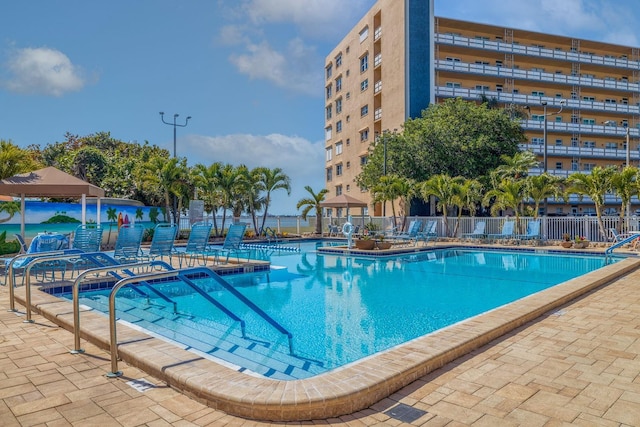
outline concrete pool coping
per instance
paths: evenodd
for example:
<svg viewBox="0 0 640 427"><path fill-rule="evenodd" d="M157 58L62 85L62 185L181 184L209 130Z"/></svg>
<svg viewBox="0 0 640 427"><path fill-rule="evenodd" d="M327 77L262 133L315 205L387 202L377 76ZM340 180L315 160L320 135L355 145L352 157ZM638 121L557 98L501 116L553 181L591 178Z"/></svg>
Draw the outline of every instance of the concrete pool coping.
<svg viewBox="0 0 640 427"><path fill-rule="evenodd" d="M640 267L640 258L627 259L465 321L313 378L293 381L280 381L252 376L238 372L122 325L118 325L119 355L126 362L141 369L214 408L231 414L254 419L280 421L323 419L352 413L370 406L424 375L557 307ZM72 329L73 316L70 302L61 300L43 292L34 292L32 302L33 308L47 318L67 329ZM102 348L108 349L109 332L107 318L92 312L82 312L82 336ZM24 304L22 292L16 292L17 299Z"/></svg>

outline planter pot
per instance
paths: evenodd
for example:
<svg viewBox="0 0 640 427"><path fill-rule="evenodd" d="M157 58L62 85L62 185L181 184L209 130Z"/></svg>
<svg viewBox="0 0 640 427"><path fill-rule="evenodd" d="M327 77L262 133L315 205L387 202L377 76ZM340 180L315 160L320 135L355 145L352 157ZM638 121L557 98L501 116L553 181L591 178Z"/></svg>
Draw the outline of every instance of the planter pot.
<svg viewBox="0 0 640 427"><path fill-rule="evenodd" d="M375 245L375 240L355 240L355 245L357 249L366 250L370 250L374 249Z"/></svg>
<svg viewBox="0 0 640 427"><path fill-rule="evenodd" d="M389 249L392 247L392 243L390 242L376 242L376 245L378 249L382 250Z"/></svg>
<svg viewBox="0 0 640 427"><path fill-rule="evenodd" d="M563 241L559 244L564 248L571 248L573 244L573 242L569 241Z"/></svg>
<svg viewBox="0 0 640 427"><path fill-rule="evenodd" d="M573 245L574 248L581 249L586 248L589 246L590 242L575 242Z"/></svg>

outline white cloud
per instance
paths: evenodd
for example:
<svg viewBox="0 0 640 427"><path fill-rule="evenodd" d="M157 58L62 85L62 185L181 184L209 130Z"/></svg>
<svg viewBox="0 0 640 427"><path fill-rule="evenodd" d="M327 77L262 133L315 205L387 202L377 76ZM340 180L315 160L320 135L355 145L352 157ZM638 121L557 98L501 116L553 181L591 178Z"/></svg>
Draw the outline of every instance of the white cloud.
<svg viewBox="0 0 640 427"><path fill-rule="evenodd" d="M309 196L303 188L308 184L317 192L324 187L324 141L312 142L302 137L271 134L266 136L243 134L236 134L216 137L193 135L186 136L179 141L180 155L206 165L219 162L236 166L243 164L251 169L260 166L271 168L280 168L291 178L292 195L288 197L285 191L274 192L274 201L270 210L273 214L293 214L297 213L295 206L299 199Z"/></svg>
<svg viewBox="0 0 640 427"><path fill-rule="evenodd" d="M79 90L85 85L85 81L81 75L80 71L65 54L57 50L46 48L26 48L17 50L8 61L8 69L11 75L4 84L9 90L20 93L49 95L54 96L61 96L65 93Z"/></svg>
<svg viewBox="0 0 640 427"><path fill-rule="evenodd" d="M296 92L312 95L317 95L321 93L320 84L322 77L322 64L321 59L316 53L314 48L306 46L301 39L295 38L289 42L284 52L280 52L274 49L265 40L258 44L247 43L245 52L241 54L231 54L230 60L240 72L247 75L253 79L263 79L271 82L280 87L292 90Z"/></svg>

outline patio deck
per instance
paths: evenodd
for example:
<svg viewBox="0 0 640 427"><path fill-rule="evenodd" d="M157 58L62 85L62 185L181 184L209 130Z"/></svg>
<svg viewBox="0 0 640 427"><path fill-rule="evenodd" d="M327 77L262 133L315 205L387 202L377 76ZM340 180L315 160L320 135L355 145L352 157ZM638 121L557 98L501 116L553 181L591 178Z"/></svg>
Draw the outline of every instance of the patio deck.
<svg viewBox="0 0 640 427"><path fill-rule="evenodd" d="M569 423L585 425L636 425L640 417L640 298L638 259L627 261L629 273L558 308L551 308L535 319L473 351L417 379L388 397L352 414L315 422L286 423L290 425L315 424L360 426L383 425L543 425ZM245 420L208 407L166 386L164 382L124 363L119 364L125 375L118 379L108 379L103 375L110 371L109 354L89 343L84 343L85 355L68 354L73 345L73 335L37 314L35 324L22 324L22 313L8 313L7 287L0 287L0 415L3 425L232 425L236 426L279 425L274 423ZM369 369L378 369L380 375L392 365L403 363L387 352L379 366L369 365ZM151 384L136 383L149 388L141 393L126 383L142 378ZM266 403L278 392L273 388L258 395ZM290 382L289 396L300 390L299 382ZM522 311L512 310L510 321L516 321ZM327 386L326 381L318 381L315 386L318 391ZM461 332L466 334L478 328L472 325ZM39 310L52 303L40 300ZM474 341L478 336L466 335L465 341ZM183 378L189 375L187 370L181 370Z"/></svg>

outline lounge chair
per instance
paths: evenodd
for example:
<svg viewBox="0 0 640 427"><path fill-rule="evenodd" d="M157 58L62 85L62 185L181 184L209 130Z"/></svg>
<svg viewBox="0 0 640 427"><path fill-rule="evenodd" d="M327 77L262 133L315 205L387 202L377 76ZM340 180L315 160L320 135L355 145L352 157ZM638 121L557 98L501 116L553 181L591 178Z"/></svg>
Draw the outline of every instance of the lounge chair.
<svg viewBox="0 0 640 427"><path fill-rule="evenodd" d="M619 233L616 228L609 228L609 232L613 241L613 243L617 243L630 237L631 237L631 234L627 233Z"/></svg>
<svg viewBox="0 0 640 427"><path fill-rule="evenodd" d="M437 230L437 221L427 221L423 231L418 232L417 237L417 241L422 241L426 244L429 241L438 237Z"/></svg>
<svg viewBox="0 0 640 427"><path fill-rule="evenodd" d="M129 263L139 261L142 254L141 245L144 229L141 225L125 224L119 228L114 251L114 259L121 263Z"/></svg>
<svg viewBox="0 0 640 427"><path fill-rule="evenodd" d="M522 235L517 235L516 238L518 242L529 240L540 240L540 220L533 220L528 222L526 234Z"/></svg>
<svg viewBox="0 0 640 427"><path fill-rule="evenodd" d="M40 274L42 275L42 281L46 280L49 273L51 274L51 281L55 281L55 275L56 271L60 272L62 281L64 279L67 265L66 262L60 261L49 261L40 263L32 267L31 271L35 276L36 280L39 280ZM56 235L42 235L38 237L38 242L37 246L38 252L54 252L63 249L63 241Z"/></svg>
<svg viewBox="0 0 640 427"><path fill-rule="evenodd" d="M470 233L466 233L462 234L462 239L468 239L466 240L477 239L481 239L485 237L486 222L484 221L478 221L475 225L474 230Z"/></svg>
<svg viewBox="0 0 640 427"><path fill-rule="evenodd" d="M250 251L242 246L243 239L246 227L246 224L233 224L229 226L225 239L222 246L208 246L205 255L214 255L215 259L215 263L220 263L220 255L226 255L226 259L225 261L227 264L231 254L236 254L237 262L240 263L240 253L245 252L249 255Z"/></svg>
<svg viewBox="0 0 640 427"><path fill-rule="evenodd" d="M180 257L180 268L184 259L189 267L195 265L196 261L201 265L206 265L206 260L205 253L209 241L212 225L208 223L201 222L193 224L184 252L176 252Z"/></svg>
<svg viewBox="0 0 640 427"><path fill-rule="evenodd" d="M498 240L502 240L512 238L514 237L514 233L515 221L505 221L502 227L501 233L495 234L488 234L487 236L488 240L494 242Z"/></svg>
<svg viewBox="0 0 640 427"><path fill-rule="evenodd" d="M85 224L77 227L74 233L72 244L72 249L79 249L85 252L99 252L101 249L103 229L100 225L94 224ZM72 265L71 277L74 277L75 273L82 269L97 267L93 263L85 258L80 257L71 259L69 261Z"/></svg>
<svg viewBox="0 0 640 427"><path fill-rule="evenodd" d="M171 265L172 257L175 253L174 248L175 239L177 234L178 227L177 225L159 224L154 229L154 231L150 247L148 251L141 251L139 258L144 261L153 261L157 259L164 260L165 256L169 258L169 262Z"/></svg>
<svg viewBox="0 0 640 427"><path fill-rule="evenodd" d="M391 236L391 239L396 243L405 244L409 244L412 240L416 245L418 238L418 234L420 231L422 225L421 221L417 220L412 220L409 225L407 232L394 235Z"/></svg>
<svg viewBox="0 0 640 427"><path fill-rule="evenodd" d="M22 254L27 253L28 247L24 239L21 234L16 234L14 235L20 246L20 252L18 253Z"/></svg>

